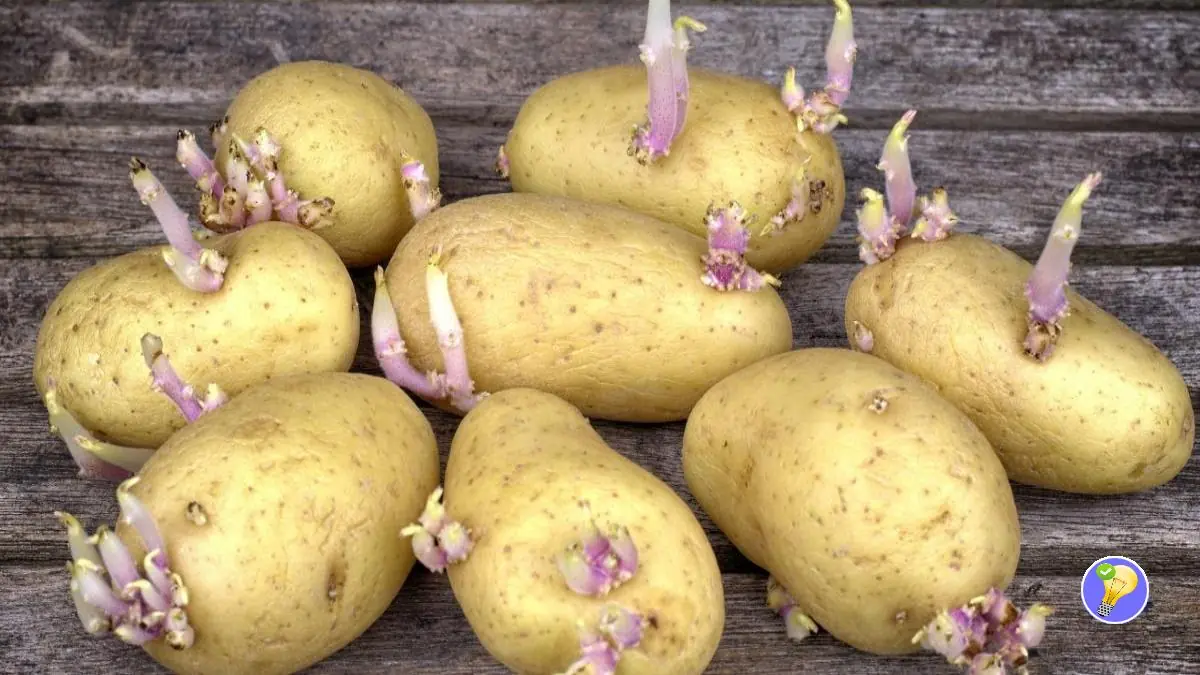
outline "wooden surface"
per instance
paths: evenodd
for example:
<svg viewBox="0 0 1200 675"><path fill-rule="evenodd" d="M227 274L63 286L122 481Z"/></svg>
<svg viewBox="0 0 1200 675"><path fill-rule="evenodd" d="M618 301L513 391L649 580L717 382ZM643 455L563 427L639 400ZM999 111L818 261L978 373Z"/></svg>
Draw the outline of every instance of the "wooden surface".
<svg viewBox="0 0 1200 675"><path fill-rule="evenodd" d="M323 58L370 68L399 83L431 111L439 133L445 191L450 199L507 189L490 173L490 163L521 101L537 86L564 72L635 59L643 2L499 1L377 4L322 1L285 6L267 3L0 2L0 410L0 673L161 673L139 650L82 634L66 592L66 544L51 511L69 509L92 526L115 516L111 485L80 481L62 444L50 436L30 375L36 329L47 304L73 274L107 256L159 241L158 231L128 185L124 162L136 153L168 168L176 127L200 129L218 116L242 81L284 59ZM1089 203L1073 281L1079 290L1160 345L1180 368L1200 402L1200 15L1189 0L874 0L856 4L856 31L861 48L849 113L853 124L837 133L852 190L879 182L873 166L886 129L907 106L921 109L909 143L920 185L946 184L965 225L1032 258L1063 196L1087 171L1103 170L1107 180ZM1131 496L1098 499L1016 487L1023 531L1022 557L1014 592L1023 601L1048 601L1058 608L1031 672L1045 674L1132 675L1200 672L1200 458L1194 457L1181 476L1159 489ZM931 674L955 672L933 656L886 659L859 654L824 635L791 644L763 603L765 574L743 559L701 513L725 574L729 622L710 673ZM472 636L444 579L417 571L380 623L313 673L504 673ZM690 4L687 10L711 28L696 40L691 62L777 82L786 65L795 64L805 85L819 81L831 11L822 3L763 0ZM850 203L842 227L814 262L786 275L784 289L799 346L844 344L840 315L844 291L856 269ZM1140 619L1124 627L1103 626L1089 618L1079 603L1079 578L1094 560L1114 553L1135 558L1150 575L1151 603ZM605 438L685 494L678 457L682 425L643 427L596 423ZM444 453L455 419L430 411ZM169 188L186 195L182 171L161 171ZM377 373L363 348L356 367Z"/></svg>

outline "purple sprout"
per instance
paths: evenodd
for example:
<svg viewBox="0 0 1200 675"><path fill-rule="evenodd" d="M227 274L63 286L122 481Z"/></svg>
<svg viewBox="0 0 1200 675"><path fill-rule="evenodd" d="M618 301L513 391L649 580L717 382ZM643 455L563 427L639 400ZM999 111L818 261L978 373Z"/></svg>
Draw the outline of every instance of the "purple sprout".
<svg viewBox="0 0 1200 675"><path fill-rule="evenodd" d="M810 129L817 133L829 134L840 124L846 123L846 118L842 113L842 108L849 95L857 49L853 34L853 24L851 8L847 0L833 0L836 11L834 24L826 51L827 80L824 89L815 92L806 100L803 89L797 84L795 68L789 68L781 93L784 104L796 116L798 129L802 132Z"/></svg>
<svg viewBox="0 0 1200 675"><path fill-rule="evenodd" d="M511 166L505 145L503 144L498 148L497 157L494 166L496 173L503 179L509 179Z"/></svg>
<svg viewBox="0 0 1200 675"><path fill-rule="evenodd" d="M188 218L142 160L134 157L130 163L130 177L142 203L150 207L158 220L171 246L162 253L164 261L183 285L192 290L204 293L212 293L221 289L228 260L215 250L202 247L195 238L189 225Z"/></svg>
<svg viewBox="0 0 1200 675"><path fill-rule="evenodd" d="M640 643L648 622L642 615L614 604L609 604L603 608L595 627L590 626L581 620L578 625L580 637L580 658L573 662L562 675L615 675L616 667L623 651L637 647Z"/></svg>
<svg viewBox="0 0 1200 675"><path fill-rule="evenodd" d="M470 530L457 521L449 518L442 503L443 488L439 485L427 499L426 505L417 522L404 527L399 534L403 537L411 537L413 550L416 557L426 568L435 573L443 573L449 565L466 560L474 545Z"/></svg>
<svg viewBox="0 0 1200 675"><path fill-rule="evenodd" d="M647 68L648 90L647 122L634 127L628 153L644 166L669 155L672 143L683 131L686 121L690 88L686 65L686 56L690 46L688 31L705 32L705 26L689 17L681 16L672 23L670 0L649 0L646 27L643 41L639 46L640 58Z"/></svg>
<svg viewBox="0 0 1200 675"><path fill-rule="evenodd" d="M442 195L439 189L433 185L423 164L406 153L401 152L401 173L414 221L419 221L438 208L441 203Z"/></svg>
<svg viewBox="0 0 1200 675"><path fill-rule="evenodd" d="M615 675L617 663L620 657L620 653L605 637L595 630L589 629L580 625L580 646L581 656L566 669L562 675Z"/></svg>
<svg viewBox="0 0 1200 675"><path fill-rule="evenodd" d="M215 384L210 384L204 397L197 395L194 387L183 380L174 369L163 350L163 342L158 336L147 333L140 339L145 361L151 372L152 387L172 400L184 416L187 422L193 422L203 414L217 408L228 400L228 396Z"/></svg>
<svg viewBox="0 0 1200 675"><path fill-rule="evenodd" d="M315 230L331 225L334 202L328 198L302 200L295 191L288 188L277 162L283 148L265 129L258 129L250 143L228 130L228 118L210 128L213 146L227 148L223 177L215 164L200 147L193 133L183 130L178 132L176 159L193 179L200 193L200 221L206 228L215 232L230 232L269 220L287 222Z"/></svg>
<svg viewBox="0 0 1200 675"><path fill-rule="evenodd" d="M1049 236L1026 285L1025 294L1029 302L1028 319L1028 332L1023 345L1026 354L1042 362L1050 358L1061 331L1060 321L1067 316L1069 308L1065 290L1070 269L1070 258L1081 232L1082 207L1102 179L1101 173L1091 173L1070 194L1058 213Z"/></svg>
<svg viewBox="0 0 1200 675"><path fill-rule="evenodd" d="M79 476L87 479L124 480L139 469L153 453L153 449L121 446L97 440L58 400L59 393L56 382L52 379L48 381L43 399L49 418L51 431L62 438L79 470Z"/></svg>
<svg viewBox="0 0 1200 675"><path fill-rule="evenodd" d="M866 353L870 353L874 347L874 339L872 331L863 324L857 321L853 321L852 326L852 345L859 351Z"/></svg>
<svg viewBox="0 0 1200 675"><path fill-rule="evenodd" d="M719 291L739 290L744 291L757 291L766 286L780 286L780 281L772 275L760 272L747 264L745 257L751 236L747 226L751 219L738 202L734 201L724 208L709 207L706 217L708 237L708 252L701 257L706 270L701 279L704 284Z"/></svg>
<svg viewBox="0 0 1200 675"><path fill-rule="evenodd" d="M799 610L795 600L790 594L774 577L770 575L767 582L767 601L768 607L777 612L784 620L788 637L795 641L800 641L817 632L819 628L811 618Z"/></svg>
<svg viewBox="0 0 1200 675"><path fill-rule="evenodd" d="M927 196L917 197L917 187L913 178L907 147L907 132L916 115L917 110L908 110L893 127L885 143L877 168L884 172L887 201L885 206L882 194L865 187L860 194L865 204L858 212L860 259L867 264L874 264L890 258L895 252L896 242L911 229L911 237L931 242L946 238L958 222L958 217L950 210L946 189L937 187Z"/></svg>
<svg viewBox="0 0 1200 675"><path fill-rule="evenodd" d="M918 210L920 214L913 227L912 236L925 241L936 241L946 238L959 222L958 218L949 207L947 190L941 187L932 189L929 197L921 197L918 203Z"/></svg>
<svg viewBox="0 0 1200 675"><path fill-rule="evenodd" d="M877 263L890 258L895 251L895 246L900 234L896 227L895 220L891 218L884 203L883 195L871 188L863 188L859 194L864 203L857 213L859 249L859 258L868 265Z"/></svg>
<svg viewBox="0 0 1200 675"><path fill-rule="evenodd" d="M886 188L888 210L898 232L902 233L906 231L912 219L917 189L912 176L911 165L907 150L907 130L916 116L917 110L908 110L894 126L888 136L877 168L884 172Z"/></svg>
<svg viewBox="0 0 1200 675"><path fill-rule="evenodd" d="M1020 610L998 589L992 588L984 595L973 599L965 605L941 612L913 638L913 643L943 656L950 664L966 668L967 675L1008 675L1010 667L1018 675L1026 675L1029 650L1039 646L1045 634L1046 617L1052 614L1052 608L1042 604L1034 604L1024 611Z"/></svg>
<svg viewBox="0 0 1200 675"><path fill-rule="evenodd" d="M382 268L377 268L375 276L376 288L371 324L373 342L375 354L386 377L399 386L429 400L446 401L456 410L465 413L474 408L487 394L474 392L474 384L469 374L462 328L449 293L448 278L442 266L443 257L436 251L430 258L426 272L426 283L430 318L436 333L446 370L445 374L419 372L407 358L407 349L399 328L398 320L386 283L386 274Z"/></svg>
<svg viewBox="0 0 1200 675"><path fill-rule="evenodd" d="M629 531L624 526L614 526L606 536L592 520L588 532L577 542L573 544L559 555L556 562L568 588L580 595L602 597L633 577L638 567L638 553Z"/></svg>
<svg viewBox="0 0 1200 675"><path fill-rule="evenodd" d="M72 559L67 568L71 575L70 590L81 623L88 634L111 632L126 643L139 646L160 638L174 649L186 649L193 644L195 635L187 617L188 592L181 577L171 570L164 540L152 516L141 501L129 491L140 479L135 476L121 483L116 492L123 522L133 527L148 552L139 565L123 542L108 527L100 526L94 535L89 537L77 519L67 512L54 513L66 529Z"/></svg>
<svg viewBox="0 0 1200 675"><path fill-rule="evenodd" d="M606 636L618 652L637 647L641 641L648 623L642 615L614 604L608 604L602 611L599 621L599 631Z"/></svg>

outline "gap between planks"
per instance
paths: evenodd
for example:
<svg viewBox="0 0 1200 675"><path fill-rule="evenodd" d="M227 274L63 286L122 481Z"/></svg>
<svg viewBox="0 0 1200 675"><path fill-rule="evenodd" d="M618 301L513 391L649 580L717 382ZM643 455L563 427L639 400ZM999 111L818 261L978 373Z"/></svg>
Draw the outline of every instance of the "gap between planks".
<svg viewBox="0 0 1200 675"><path fill-rule="evenodd" d="M229 98L243 82L281 62L318 58L366 67L400 84L419 101L515 107L538 86L561 74L607 64L637 64L637 44L644 30L644 7L637 4L398 4L142 3L119 5L75 3L0 9L0 22L9 21L13 39L0 43L0 58L9 66L0 76L0 100L13 101L2 109L10 120L97 114L104 105L133 102L195 105ZM1006 117L1008 126L1030 113L1085 118L1115 114L1118 127L1145 118L1193 129L1200 118L1193 63L1200 26L1200 13L1010 9L862 8L855 12L855 33L860 47L850 108L897 113L915 104L932 111L963 111L976 126ZM696 40L689 63L779 84L788 65L797 66L800 83L810 88L824 82L824 48L832 21L831 6L784 7L710 5L693 8L710 29ZM168 35L159 29L167 22L175 28Z"/></svg>
<svg viewBox="0 0 1200 675"><path fill-rule="evenodd" d="M1073 261L1080 267L1109 264L1166 265L1200 264L1200 230L1189 226L1200 221L1200 193L1189 189L1193 167L1200 166L1200 137L1174 133L1087 133L938 131L925 129L920 113L908 141L916 178L922 191L936 185L948 188L952 205L963 221L961 231L981 233L1030 260L1036 257L1063 198L1086 173L1101 169L1106 179L1085 207L1083 237ZM128 183L127 162L135 154L147 160L167 187L186 208L195 191L174 159L174 137L179 125L123 126L57 127L0 126L0 202L0 258L116 255L138 247L162 244L162 235ZM494 153L507 134L506 118L471 122L437 119L443 188L448 201L510 189L493 174ZM881 190L882 176L875 166L886 132L845 129L836 133L845 170L849 195L839 228L812 261L822 263L857 262L854 217L858 190L869 185ZM71 209L61 208L65 195L70 195Z"/></svg>

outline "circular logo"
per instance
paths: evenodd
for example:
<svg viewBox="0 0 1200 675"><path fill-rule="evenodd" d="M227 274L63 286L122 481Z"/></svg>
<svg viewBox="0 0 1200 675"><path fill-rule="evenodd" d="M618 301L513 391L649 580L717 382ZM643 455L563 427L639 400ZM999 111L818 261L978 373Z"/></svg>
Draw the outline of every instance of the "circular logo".
<svg viewBox="0 0 1200 675"><path fill-rule="evenodd" d="M1114 625L1127 623L1135 619L1144 611L1149 599L1149 582L1143 569L1133 560L1120 556L1112 556L1096 560L1084 574L1081 584L1081 595L1084 607L1090 615L1098 621Z"/></svg>

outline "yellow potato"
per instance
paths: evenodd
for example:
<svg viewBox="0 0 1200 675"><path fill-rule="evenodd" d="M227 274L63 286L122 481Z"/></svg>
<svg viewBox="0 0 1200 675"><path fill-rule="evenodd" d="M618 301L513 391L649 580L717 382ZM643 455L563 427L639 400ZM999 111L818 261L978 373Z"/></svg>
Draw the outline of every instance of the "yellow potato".
<svg viewBox="0 0 1200 675"><path fill-rule="evenodd" d="M299 671L339 650L366 630L393 601L415 562L412 550L397 532L420 513L426 496L437 484L439 466L436 442L428 422L405 393L384 379L359 374L325 373L282 378L254 387L175 434L145 465L130 492L144 503L165 540L170 569L179 574L188 592L187 618L195 633L194 645L178 651L157 638L144 646L152 657L175 674L282 675ZM116 531L140 563L146 552L135 529L122 520Z"/></svg>
<svg viewBox="0 0 1200 675"><path fill-rule="evenodd" d="M959 411L921 380L871 356L841 349L804 349L765 359L723 380L703 397L688 420L684 436L683 467L689 489L714 522L751 561L769 571L795 599L797 607L836 638L860 650L880 654L916 652L912 637L940 611L958 606L994 587L1003 589L1013 579L1021 547L1018 516L1005 471L981 432Z"/></svg>
<svg viewBox="0 0 1200 675"><path fill-rule="evenodd" d="M871 353L927 380L968 415L991 441L1013 481L1077 493L1122 493L1147 489L1165 483L1180 472L1193 451L1194 413L1187 386L1171 361L1141 335L1074 291L1068 290L1070 313L1062 322L1062 333L1050 358L1042 363L1024 354L1028 304L1023 291L1033 266L1010 251L975 235L957 234L936 243L906 241L889 260L863 268L850 286L844 315L848 333L867 331L874 337Z"/></svg>
<svg viewBox="0 0 1200 675"><path fill-rule="evenodd" d="M447 515L471 529L476 543L466 561L449 566L448 576L469 623L486 649L507 667L525 675L561 673L580 656L578 619L592 629L603 608L611 604L639 614L647 621L640 643L621 653L618 670L623 675L700 675L715 653L724 626L724 599L720 571L704 531L685 502L660 480L608 447L578 410L556 396L528 389L512 389L487 398L464 419L454 438L445 477ZM592 528L593 520L603 533L625 526L637 550L637 568L632 577L601 598L570 591L555 561Z"/></svg>
<svg viewBox="0 0 1200 675"><path fill-rule="evenodd" d="M387 268L387 285L412 361L420 371L445 370L429 314L425 274L430 252L442 249L452 302L461 322L467 360L478 391L493 392L516 387L536 388L566 399L590 417L639 422L681 421L707 388L740 367L790 348L793 334L785 305L772 288L751 292L720 292L702 284L704 240L652 218L617 207L531 194L501 194L462 200L430 214L404 239Z"/></svg>
<svg viewBox="0 0 1200 675"><path fill-rule="evenodd" d="M279 165L288 185L306 199L330 198L334 201L332 225L318 230L350 267L372 265L384 261L415 222L401 172L401 151L422 163L433 187L438 185L439 173L437 140L432 122L421 106L403 90L374 73L339 63L307 61L283 64L255 77L240 90L227 110L229 132L251 140L259 128L265 128L282 147ZM217 153L218 167L223 167L228 151L221 145Z"/></svg>
<svg viewBox="0 0 1200 675"><path fill-rule="evenodd" d="M184 287L162 260L163 246L146 248L97 264L74 277L49 306L37 339L33 374L38 393L45 394L49 378L55 380L58 402L98 437L120 444L156 448L186 421L168 397L154 390L139 342L145 333L159 335L177 373L198 388L214 382L231 396L265 379L291 374L349 370L359 339L359 314L351 278L333 250L315 234L291 224L267 222L202 243L225 254L230 261L220 291L204 294Z"/></svg>
<svg viewBox="0 0 1200 675"><path fill-rule="evenodd" d="M630 129L646 119L647 77L644 66L622 65L570 74L542 86L523 104L505 146L513 189L619 205L642 212L702 236L705 232L705 214L708 206L736 200L756 219L747 259L754 266L776 274L804 261L824 244L840 221L845 199L844 173L837 146L828 134L797 130L796 121L781 100L779 89L766 83L694 67L689 69L691 91L687 124L664 159L645 167L628 155ZM775 236L761 234L762 228L791 201L793 180L802 168L805 203L803 216Z"/></svg>

